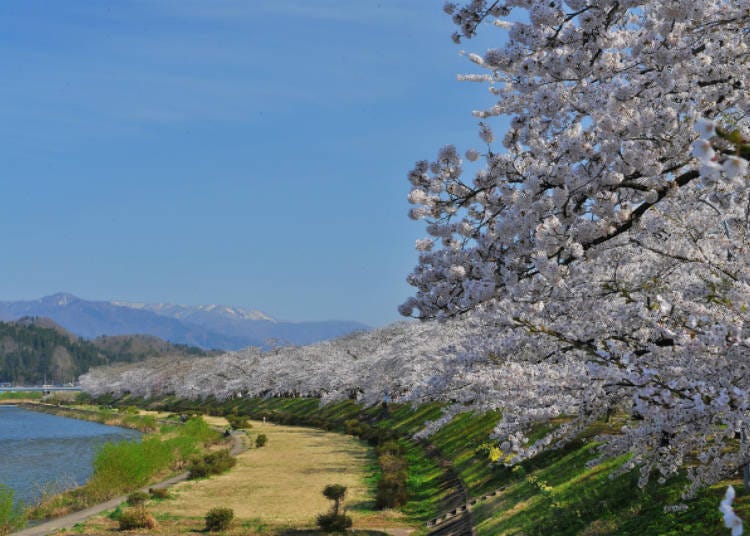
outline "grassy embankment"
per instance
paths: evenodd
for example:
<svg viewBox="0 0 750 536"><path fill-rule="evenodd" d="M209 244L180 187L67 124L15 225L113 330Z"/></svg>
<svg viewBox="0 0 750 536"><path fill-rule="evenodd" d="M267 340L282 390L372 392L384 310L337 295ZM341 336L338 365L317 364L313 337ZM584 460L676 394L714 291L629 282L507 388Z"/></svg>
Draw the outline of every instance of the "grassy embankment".
<svg viewBox="0 0 750 536"><path fill-rule="evenodd" d="M38 401L43 397L43 393L40 391L4 391L0 393L0 404L12 404L21 401Z"/></svg>
<svg viewBox="0 0 750 536"><path fill-rule="evenodd" d="M349 400L320 407L317 400L295 399L237 400L220 403L211 400L195 402L167 398L150 404L154 407L177 409L201 408L216 414L234 412L291 424L305 424L327 429L346 431L354 421L382 431L384 437L396 437L405 446L409 465L408 486L410 499L403 510L411 521L424 521L442 512L455 494L446 471L451 470L458 475L470 498L480 498L492 490L500 490L496 495L480 500L471 510L478 536L550 534L550 526L559 535L726 535L718 510L718 503L727 485L731 482L739 492L734 510L745 519L750 521L750 502L739 480L726 481L705 490L689 501L679 500L684 477L674 478L662 486L652 482L644 491L637 487L638 473L632 472L613 478L609 477L623 460L610 460L590 468L586 463L595 457L597 444L594 439L599 432L616 430L623 422L602 423L590 428L566 448L547 452L512 469L488 463L486 448L490 433L499 416L493 413L482 415L467 414L459 416L429 440L444 460L429 456L426 446L407 439L427 421L439 415L440 408L433 404L414 409L404 406L393 406L387 412L380 408L361 408ZM663 507L683 502L688 509L678 512L665 512Z"/></svg>

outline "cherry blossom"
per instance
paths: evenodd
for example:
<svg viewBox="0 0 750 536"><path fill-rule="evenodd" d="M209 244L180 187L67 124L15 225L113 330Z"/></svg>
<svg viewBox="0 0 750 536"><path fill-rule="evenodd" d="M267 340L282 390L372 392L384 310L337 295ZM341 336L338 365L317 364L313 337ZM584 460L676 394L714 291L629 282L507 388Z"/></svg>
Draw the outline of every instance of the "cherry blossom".
<svg viewBox="0 0 750 536"><path fill-rule="evenodd" d="M750 100L750 11L747 3L718 0L475 1L444 6L458 28L453 40L469 39L479 32L498 33L500 47L466 54L474 71L460 79L484 82L497 103L473 114L480 119L478 136L487 147L476 164L467 165L452 146L443 147L434 161L419 161L408 176L413 189L430 193L422 202L410 195L413 218L424 221L433 246L420 252L419 263L407 280L417 290L399 311L424 320L476 315L495 328L492 337L475 341L470 353L452 357L456 364L442 381L433 379L423 396L461 401L462 406L499 409L504 417L494 433L510 464L573 438L585 425L614 412L627 411L633 418L617 433L602 438L601 458L630 453L622 471L639 468L643 485L653 476L662 481L688 465L690 481L684 495L733 473L748 460L747 447L737 448L735 433L750 423L749 329L746 325L750 287L748 168ZM526 436L535 424L555 415L570 420L541 440L530 442ZM495 134L497 118L507 118L510 127L502 134Z"/></svg>

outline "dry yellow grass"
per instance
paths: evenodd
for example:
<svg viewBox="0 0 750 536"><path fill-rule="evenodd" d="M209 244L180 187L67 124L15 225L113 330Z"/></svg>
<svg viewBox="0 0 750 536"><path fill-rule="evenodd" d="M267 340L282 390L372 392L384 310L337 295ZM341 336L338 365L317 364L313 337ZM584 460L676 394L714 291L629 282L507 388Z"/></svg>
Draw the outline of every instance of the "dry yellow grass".
<svg viewBox="0 0 750 536"><path fill-rule="evenodd" d="M336 483L345 485L348 489L345 503L356 524L358 520L369 525L375 520L370 515L358 514L357 507L372 501L365 484L365 468L368 461L368 450L365 445L351 437L309 428L281 426L254 421L250 431L252 443L259 432L268 436L268 444L261 448L252 448L239 456L237 465L228 473L205 480L181 483L173 488L175 499L166 501L154 506L154 513L175 516L203 516L212 507L227 507L233 509L238 519L257 519L274 526L290 526L297 527L314 525L316 515L328 510L332 504L320 493L327 484Z"/></svg>
<svg viewBox="0 0 750 536"><path fill-rule="evenodd" d="M228 421L223 417L214 416L202 415L202 417L209 425L223 428L224 427L228 426ZM148 415L156 417L158 419L165 419L174 413L167 412L148 410L139 410L139 415Z"/></svg>

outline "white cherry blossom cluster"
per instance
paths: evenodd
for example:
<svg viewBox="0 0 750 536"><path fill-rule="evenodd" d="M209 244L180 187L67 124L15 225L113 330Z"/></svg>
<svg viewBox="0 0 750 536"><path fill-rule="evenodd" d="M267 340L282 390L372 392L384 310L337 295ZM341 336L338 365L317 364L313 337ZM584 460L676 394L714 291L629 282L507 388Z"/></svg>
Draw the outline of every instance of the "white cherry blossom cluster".
<svg viewBox="0 0 750 536"><path fill-rule="evenodd" d="M749 459L746 447L737 447L736 431L750 425L750 330L748 324L750 262L747 119L750 113L750 4L720 0L569 0L563 1L513 0L492 2L476 0L445 6L459 27L457 38L471 38L477 31L504 33L502 46L466 56L478 71L461 78L485 83L498 102L473 114L480 119L479 136L487 150L467 152L471 173L454 147L443 148L434 162L420 161L409 175L412 188L426 195L411 195L412 217L425 222L430 248L420 248L419 263L407 280L417 292L400 307L401 313L423 319L444 319L476 310L495 331L491 338L476 341L470 356L454 356L461 374L431 381L429 396L502 411L497 440L514 462L571 439L590 421L624 409L633 417L620 431L603 438L602 457L631 454L623 471L639 467L642 485L652 477L662 481L690 466L687 494L729 475ZM535 424L556 415L570 419L546 438L530 443L526 437ZM510 126L501 137L491 130L496 117L508 117Z"/></svg>
<svg viewBox="0 0 750 536"><path fill-rule="evenodd" d="M719 510L722 514L724 523L726 527L731 529L731 536L741 536L743 533L743 524L740 518L734 513L732 505L736 494L734 488L730 485L727 489L724 497L720 504Z"/></svg>
<svg viewBox="0 0 750 536"><path fill-rule="evenodd" d="M723 173L730 181L742 181L748 179L748 162L747 158L750 153L750 140L748 136L744 137L739 129L730 132L721 129L717 121L704 118L700 118L696 123L696 128L699 133L699 138L694 142L693 153L700 162L700 172L704 180L712 183L718 181ZM714 140L723 141L724 148L714 148Z"/></svg>

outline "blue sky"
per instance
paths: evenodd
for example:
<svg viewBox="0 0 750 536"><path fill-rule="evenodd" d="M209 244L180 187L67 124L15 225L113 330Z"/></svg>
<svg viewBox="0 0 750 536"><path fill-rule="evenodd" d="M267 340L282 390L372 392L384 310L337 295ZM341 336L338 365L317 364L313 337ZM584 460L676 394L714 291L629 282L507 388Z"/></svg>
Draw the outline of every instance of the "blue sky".
<svg viewBox="0 0 750 536"><path fill-rule="evenodd" d="M260 309L279 318L294 320L352 319L378 326L398 319L396 308L411 292L404 280L415 262L414 240L424 235L421 225L408 219L406 174L416 160L433 157L440 146L454 142L461 151L478 144L472 111L491 102L484 87L455 81L456 73L474 71L450 38L453 28L439 1L427 0L111 0L4 0L0 6L0 140L2 258L0 262L0 300L29 299L64 290L86 298L194 304L219 303ZM466 50L484 50L480 43L468 42Z"/></svg>

